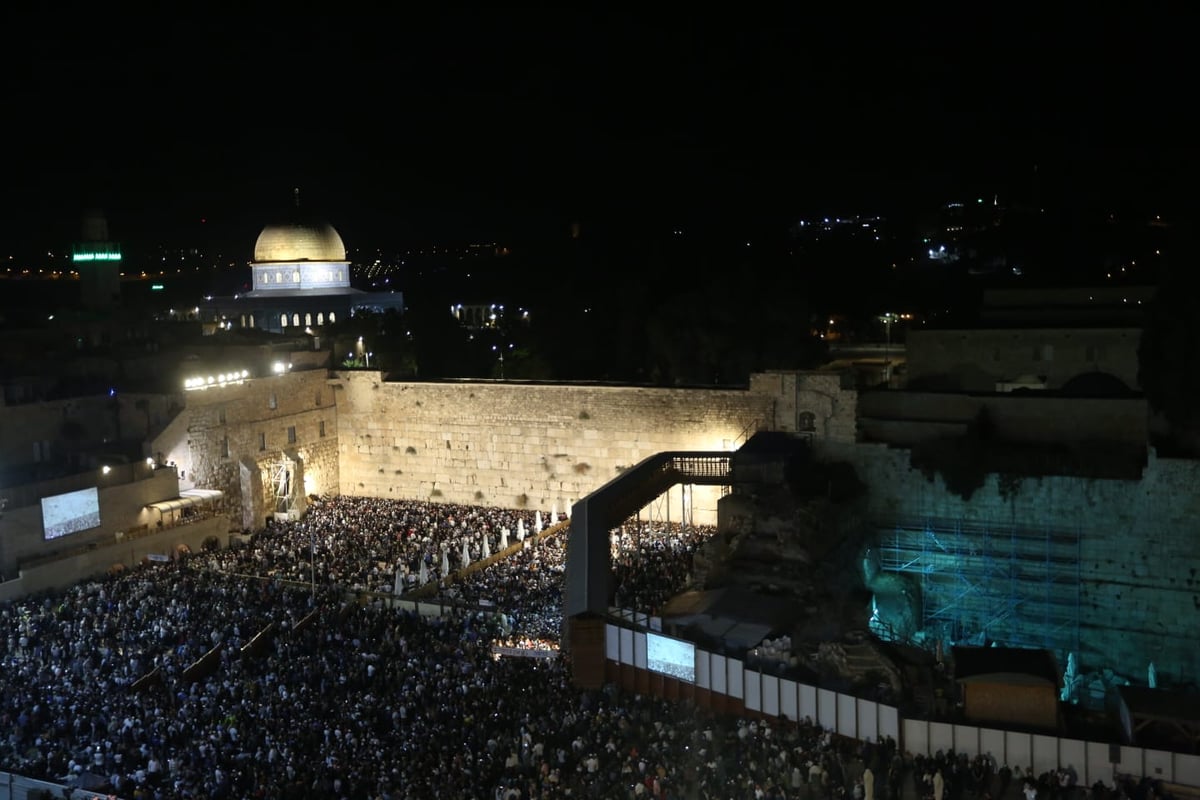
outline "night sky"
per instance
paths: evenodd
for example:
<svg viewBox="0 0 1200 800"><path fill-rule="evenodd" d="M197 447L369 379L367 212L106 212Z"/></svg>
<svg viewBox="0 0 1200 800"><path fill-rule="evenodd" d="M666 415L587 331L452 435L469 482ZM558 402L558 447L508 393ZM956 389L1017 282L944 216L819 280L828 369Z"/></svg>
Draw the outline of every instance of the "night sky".
<svg viewBox="0 0 1200 800"><path fill-rule="evenodd" d="M1162 210L1182 221L1191 214L1196 165L1187 20L1140 11L1102 17L1091 7L982 13L977 6L882 15L873 5L826 13L802 4L794 14L712 14L700 5L653 11L519 9L347 17L301 9L191 17L114 15L86 20L56 7L54 20L4 11L9 40L3 54L5 157L0 233L9 252L74 240L83 208L98 207L107 213L113 237L132 243L162 241L249 250L261 225L287 208L293 187L354 246L401 247L443 241L506 240L560 235L570 221L607 225L698 226L715 231L821 213L892 213L973 193L1028 193L1036 164L1044 200Z"/></svg>

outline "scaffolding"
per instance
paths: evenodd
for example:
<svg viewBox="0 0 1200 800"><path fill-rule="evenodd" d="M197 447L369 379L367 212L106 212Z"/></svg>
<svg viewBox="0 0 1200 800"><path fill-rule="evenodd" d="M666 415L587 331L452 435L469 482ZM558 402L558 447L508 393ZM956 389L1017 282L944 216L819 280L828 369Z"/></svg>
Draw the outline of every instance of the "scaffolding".
<svg viewBox="0 0 1200 800"><path fill-rule="evenodd" d="M635 516L638 523L646 522L652 530L667 530L673 522L687 528L694 525L692 499L694 487L690 484L678 484L674 487L669 487L661 494L651 500L642 508L637 511ZM672 491L678 489L677 493Z"/></svg>
<svg viewBox="0 0 1200 800"><path fill-rule="evenodd" d="M296 498L293 483L293 463L287 458L283 456L280 460L270 465L271 489L275 515L291 519L295 510Z"/></svg>
<svg viewBox="0 0 1200 800"><path fill-rule="evenodd" d="M984 644L995 642L1006 646L1047 648L1062 658L1079 649L1081 588L1080 531L1033 529L1009 525L928 518L896 523L880 531L879 553L881 570L909 575L918 583L921 599L922 628L913 644Z"/></svg>

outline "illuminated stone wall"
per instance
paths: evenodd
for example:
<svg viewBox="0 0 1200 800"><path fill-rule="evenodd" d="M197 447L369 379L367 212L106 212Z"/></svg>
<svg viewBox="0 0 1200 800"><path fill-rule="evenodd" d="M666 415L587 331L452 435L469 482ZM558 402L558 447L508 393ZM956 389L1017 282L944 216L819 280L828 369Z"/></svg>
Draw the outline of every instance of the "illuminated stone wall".
<svg viewBox="0 0 1200 800"><path fill-rule="evenodd" d="M341 493L517 508L562 510L642 460L663 451L733 451L757 428L773 424L777 396L757 391L473 383L381 383L377 372L340 372L337 393ZM694 522L715 523L717 488L696 486L692 510Z"/></svg>
<svg viewBox="0 0 1200 800"><path fill-rule="evenodd" d="M1079 660L1081 672L1110 667L1134 682L1144 684L1149 662L1154 661L1161 685L1191 681L1200 668L1200 536L1196 536L1200 514L1200 462L1150 456L1141 480L1098 480L1065 477L1025 478L1003 496L1001 476L991 475L968 501L946 490L940 476L931 481L909 464L910 451L881 445L860 444L841 447L830 444L825 453L851 461L870 489L864 502L880 536L887 537L897 521L926 522L943 531L942 545L947 545L957 527L967 530L975 551L991 553L992 565L963 558L956 576L952 559L944 555L929 564L944 580L956 583L963 598L989 593L997 606L1004 603L1012 565L1027 579L1054 586L1057 598L1075 602L1078 613ZM1019 632L1047 636L1060 643L1056 653L1064 665L1075 629ZM1067 551L1077 535L1078 564L1049 564L1047 550ZM1003 639L1003 621L998 621L993 638ZM1015 558L1006 562L1006 548Z"/></svg>
<svg viewBox="0 0 1200 800"><path fill-rule="evenodd" d="M225 492L230 517L243 528L260 529L268 512L266 490L243 493L243 470L266 472L288 452L304 461L303 475L296 475L298 495L336 493L339 485L337 455L337 410L326 370L318 369L248 380L240 384L185 393L187 407L154 442L155 452L160 451L184 473L180 486L216 489ZM253 484L269 484L270 480L265 474Z"/></svg>

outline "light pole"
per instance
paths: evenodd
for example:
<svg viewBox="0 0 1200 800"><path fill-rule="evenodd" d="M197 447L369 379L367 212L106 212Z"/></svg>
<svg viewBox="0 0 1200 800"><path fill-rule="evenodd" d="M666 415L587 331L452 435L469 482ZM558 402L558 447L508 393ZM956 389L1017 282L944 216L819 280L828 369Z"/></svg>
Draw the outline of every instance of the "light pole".
<svg viewBox="0 0 1200 800"><path fill-rule="evenodd" d="M885 345L884 375L886 388L890 388L890 357L891 327L897 316L891 312L887 312L880 317L884 323L886 335Z"/></svg>
<svg viewBox="0 0 1200 800"><path fill-rule="evenodd" d="M492 346L493 351L498 352L499 368L499 377L502 381L504 378L504 348L497 345Z"/></svg>

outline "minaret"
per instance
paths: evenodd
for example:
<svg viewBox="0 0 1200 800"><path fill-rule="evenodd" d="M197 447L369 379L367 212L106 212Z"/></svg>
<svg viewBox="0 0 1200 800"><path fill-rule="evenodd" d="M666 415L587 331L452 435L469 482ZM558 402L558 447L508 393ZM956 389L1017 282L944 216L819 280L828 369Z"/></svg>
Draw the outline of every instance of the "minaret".
<svg viewBox="0 0 1200 800"><path fill-rule="evenodd" d="M120 244L110 241L107 222L102 212L93 209L85 214L82 227L82 240L73 246L72 265L79 271L83 305L95 308L105 308L120 304L120 272L122 256Z"/></svg>

